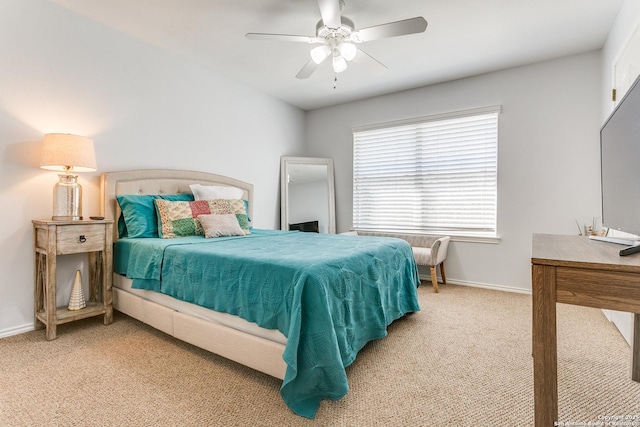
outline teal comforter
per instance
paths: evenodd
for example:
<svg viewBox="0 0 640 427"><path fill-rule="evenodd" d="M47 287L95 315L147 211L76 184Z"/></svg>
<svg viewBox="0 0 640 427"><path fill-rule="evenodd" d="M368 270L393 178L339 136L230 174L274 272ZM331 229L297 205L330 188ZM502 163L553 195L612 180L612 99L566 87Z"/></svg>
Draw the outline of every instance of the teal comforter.
<svg viewBox="0 0 640 427"><path fill-rule="evenodd" d="M116 243L116 271L133 279L135 288L153 290L218 311L237 315L264 328L278 330L288 338L284 354L287 369L281 389L282 400L297 414L313 419L322 399L340 399L348 390L345 368L353 362L358 352L367 342L387 336L386 328L390 323L406 314L419 310L416 290L419 283L416 266L410 245L399 239L260 230L253 229L249 236L208 239L196 236L174 239L122 239Z"/></svg>

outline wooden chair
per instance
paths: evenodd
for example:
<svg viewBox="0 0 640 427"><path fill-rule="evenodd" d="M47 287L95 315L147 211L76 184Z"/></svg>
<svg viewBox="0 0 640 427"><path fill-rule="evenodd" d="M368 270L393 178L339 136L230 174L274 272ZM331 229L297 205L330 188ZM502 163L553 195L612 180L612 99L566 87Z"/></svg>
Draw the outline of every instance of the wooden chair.
<svg viewBox="0 0 640 427"><path fill-rule="evenodd" d="M438 294L439 290L436 271L436 268L439 264L442 281L446 286L446 278L444 262L447 255L448 245L450 240L450 236L434 236L435 240L434 239L430 247L412 247L415 260L417 265L429 266L432 284L435 292Z"/></svg>

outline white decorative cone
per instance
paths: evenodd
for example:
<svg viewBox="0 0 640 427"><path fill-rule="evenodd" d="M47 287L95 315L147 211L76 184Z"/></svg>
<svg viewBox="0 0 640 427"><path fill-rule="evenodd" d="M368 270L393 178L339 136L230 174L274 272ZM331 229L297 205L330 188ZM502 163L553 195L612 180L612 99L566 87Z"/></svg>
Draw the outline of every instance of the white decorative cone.
<svg viewBox="0 0 640 427"><path fill-rule="evenodd" d="M86 304L83 290L81 278L81 271L77 269L74 282L69 303L68 310L79 310L85 308Z"/></svg>

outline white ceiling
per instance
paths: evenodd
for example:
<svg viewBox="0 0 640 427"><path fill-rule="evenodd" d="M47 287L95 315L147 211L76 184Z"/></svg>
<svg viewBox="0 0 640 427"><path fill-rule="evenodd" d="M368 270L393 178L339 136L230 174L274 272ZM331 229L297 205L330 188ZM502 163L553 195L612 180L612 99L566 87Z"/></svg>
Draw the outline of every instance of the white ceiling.
<svg viewBox="0 0 640 427"><path fill-rule="evenodd" d="M247 40L244 36L248 32L275 33L313 36L320 14L316 0L51 0L65 8L143 41L183 56L217 72L303 109L308 110L470 76L601 48L623 0L347 0L342 13L354 22L356 29L423 15L428 22L427 32L364 43L360 47L389 68L383 76L373 76L355 63L339 75L336 89L330 61L325 61L308 80L299 80L294 77L310 57L308 53L313 44Z"/></svg>

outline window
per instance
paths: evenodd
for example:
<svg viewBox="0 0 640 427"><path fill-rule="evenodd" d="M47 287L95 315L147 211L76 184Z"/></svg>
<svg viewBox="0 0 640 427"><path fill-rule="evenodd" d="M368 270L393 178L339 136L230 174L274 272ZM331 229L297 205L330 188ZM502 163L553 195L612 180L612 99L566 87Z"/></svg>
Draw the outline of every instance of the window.
<svg viewBox="0 0 640 427"><path fill-rule="evenodd" d="M354 129L353 229L405 233L423 233L486 237L496 237L497 159L498 117L500 106L422 118L417 120L389 123L373 127Z"/></svg>

